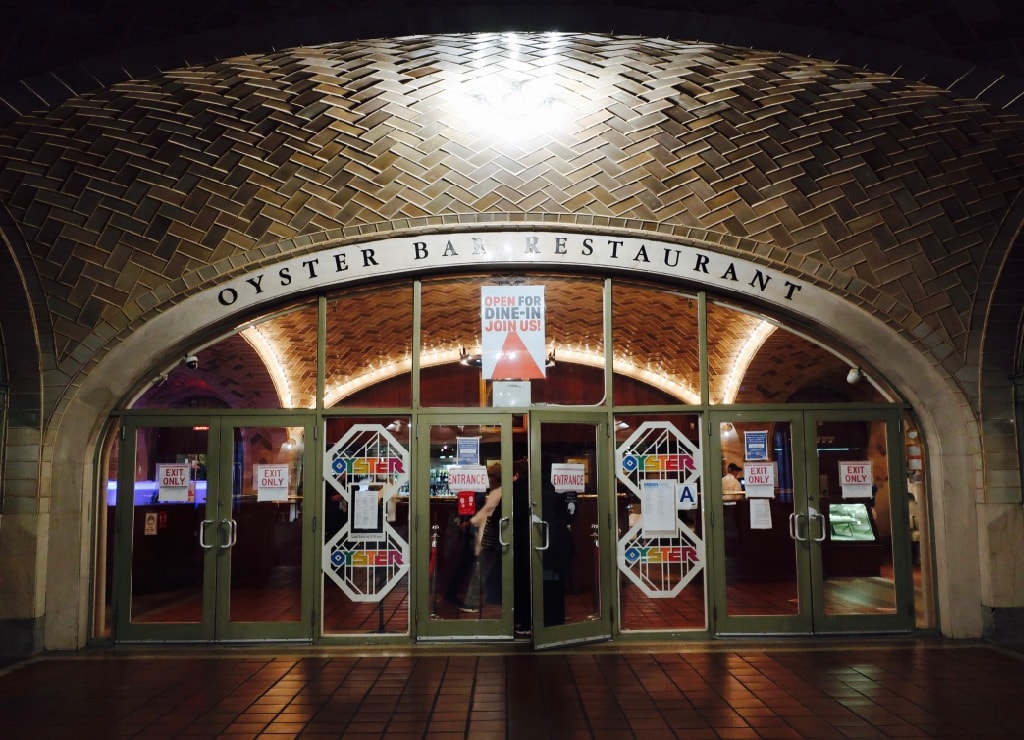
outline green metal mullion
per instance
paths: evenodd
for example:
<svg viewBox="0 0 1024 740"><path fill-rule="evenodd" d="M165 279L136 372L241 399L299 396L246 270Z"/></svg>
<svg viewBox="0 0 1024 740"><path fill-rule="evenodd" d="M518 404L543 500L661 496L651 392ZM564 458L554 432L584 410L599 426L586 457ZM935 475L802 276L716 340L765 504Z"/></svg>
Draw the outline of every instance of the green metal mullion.
<svg viewBox="0 0 1024 740"><path fill-rule="evenodd" d="M413 284L413 304L411 365L412 383L412 408L414 412L420 409L420 358L421 336L422 294L422 281L416 280Z"/></svg>
<svg viewBox="0 0 1024 740"><path fill-rule="evenodd" d="M316 410L321 413L324 408L324 401L326 389L326 323L327 297L321 294L318 299L317 353L316 388Z"/></svg>
<svg viewBox="0 0 1024 740"><path fill-rule="evenodd" d="M709 376L708 342L707 327L707 303L705 291L700 291L697 296L698 304L698 327L700 392L702 409L706 409L710 405Z"/></svg>
<svg viewBox="0 0 1024 740"><path fill-rule="evenodd" d="M606 278L604 283L603 304L603 325L605 364L604 381L604 404L609 410L610 415L614 404L613 399L613 379L614 373L613 368L614 358L612 310L612 278ZM609 417L609 425L612 419Z"/></svg>

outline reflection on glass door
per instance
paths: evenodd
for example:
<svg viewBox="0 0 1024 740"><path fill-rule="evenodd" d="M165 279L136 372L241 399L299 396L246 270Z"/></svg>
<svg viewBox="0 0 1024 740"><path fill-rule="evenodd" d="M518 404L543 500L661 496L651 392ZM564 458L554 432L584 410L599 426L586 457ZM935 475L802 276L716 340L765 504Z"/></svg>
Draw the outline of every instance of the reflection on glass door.
<svg viewBox="0 0 1024 740"><path fill-rule="evenodd" d="M907 529L893 524L906 519L906 492L900 482L899 455L889 455L897 427L894 413L834 412L745 412L717 415L717 450L723 467L715 501L717 559L723 574L718 595L722 608L716 621L717 632L764 633L851 631L904 631L913 627L913 597Z"/></svg>
<svg viewBox="0 0 1024 740"><path fill-rule="evenodd" d="M218 610L235 629L235 637L239 637L243 629L256 637L259 623L298 624L303 613L304 439L304 427L262 426L239 426L230 430L231 470L230 516L226 517L226 539L217 546L229 560L229 587L218 592L227 597L226 609ZM242 623L257 623L242 629Z"/></svg>
<svg viewBox="0 0 1024 740"><path fill-rule="evenodd" d="M892 414L874 416L860 412L819 412L813 416L816 494L821 513L815 538L820 546L820 557L815 563L816 582L821 583L820 596L815 605L823 629L839 630L864 629L910 629L913 624L913 582L908 529L906 525L908 500L904 477L900 472L901 453L896 434L898 426Z"/></svg>
<svg viewBox="0 0 1024 740"><path fill-rule="evenodd" d="M610 572L614 550L610 522L611 492L605 479L607 447L606 422L593 420L582 414L543 415L536 412L530 417L533 431L530 531L532 562L534 645L544 647L610 638Z"/></svg>
<svg viewBox="0 0 1024 740"><path fill-rule="evenodd" d="M721 481L718 498L720 558L724 580L724 610L726 619L736 617L759 617L755 631L809 631L809 609L802 611L801 559L806 555L799 547L806 543L808 527L802 486L794 481L793 451L795 426L794 420L767 416L749 420L745 417L718 423L722 468L716 473Z"/></svg>
<svg viewBox="0 0 1024 740"><path fill-rule="evenodd" d="M117 493L122 534L119 555L130 553L128 570L121 568L118 582L122 603L127 600L127 607L118 610L123 622L133 625L179 625L176 631L202 637L205 617L205 583L212 574L205 555L218 533L208 508L210 448L210 427L208 423L191 424L136 427L134 445L126 445L125 453L134 453L133 476L120 475ZM117 636L125 637L124 623ZM186 630L180 625L194 625L194 629Z"/></svg>
<svg viewBox="0 0 1024 740"><path fill-rule="evenodd" d="M417 479L423 495L418 497L421 526L421 562L429 563L423 583L420 609L429 616L420 629L420 637L486 636L512 639L514 623L529 625L529 617L524 612L521 582L529 577L514 553L526 545L512 512L524 508L528 480L526 432L523 414L496 414L492 415L421 417L420 458L424 463Z"/></svg>
<svg viewBox="0 0 1024 740"><path fill-rule="evenodd" d="M117 547L117 619L115 639L199 640L280 639L308 636L309 599L304 596L303 579L305 528L302 504L304 427L268 424L234 427L217 419L157 424L125 424L132 436L124 447L117 492L117 515L122 524Z"/></svg>

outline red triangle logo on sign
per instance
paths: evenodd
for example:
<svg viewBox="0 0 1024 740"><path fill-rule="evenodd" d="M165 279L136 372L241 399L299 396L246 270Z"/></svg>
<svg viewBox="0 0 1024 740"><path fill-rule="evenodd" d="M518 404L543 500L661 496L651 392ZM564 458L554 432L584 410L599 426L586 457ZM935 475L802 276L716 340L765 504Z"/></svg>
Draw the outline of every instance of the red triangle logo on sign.
<svg viewBox="0 0 1024 740"><path fill-rule="evenodd" d="M535 379L543 379L545 375L544 371L536 362L519 336L515 331L511 331L507 335L500 352L490 379L507 379L512 380Z"/></svg>

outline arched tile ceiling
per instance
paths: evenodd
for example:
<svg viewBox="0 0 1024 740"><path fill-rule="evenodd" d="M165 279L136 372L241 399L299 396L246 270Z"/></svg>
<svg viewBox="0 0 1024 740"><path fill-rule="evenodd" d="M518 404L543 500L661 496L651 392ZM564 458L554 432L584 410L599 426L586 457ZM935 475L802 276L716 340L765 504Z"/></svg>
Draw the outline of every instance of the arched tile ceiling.
<svg viewBox="0 0 1024 740"><path fill-rule="evenodd" d="M185 296L289 252L311 250L326 239L362 238L406 227L535 222L646 228L681 237L694 235L827 286L892 324L912 341L931 333L928 346L953 372L965 364L977 291L990 282L1009 247L1014 205L1024 172L1024 129L1020 120L923 85L820 61L747 49L649 39L539 34L519 37L428 37L332 45L241 57L120 84L20 119L0 132L0 195L38 271L61 371L70 376L96 360L116 338ZM451 109L452 98L473 91L491 75L551 79L557 99L572 112L563 129L540 134L526 144L496 140Z"/></svg>

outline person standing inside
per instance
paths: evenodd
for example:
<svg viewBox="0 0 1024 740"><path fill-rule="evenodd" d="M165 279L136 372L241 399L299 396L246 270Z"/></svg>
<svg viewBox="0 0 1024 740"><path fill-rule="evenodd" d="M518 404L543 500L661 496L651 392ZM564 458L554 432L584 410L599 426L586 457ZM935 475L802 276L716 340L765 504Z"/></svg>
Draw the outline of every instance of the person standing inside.
<svg viewBox="0 0 1024 740"><path fill-rule="evenodd" d="M743 495L743 487L739 477L742 470L739 466L734 463L729 463L727 467L727 471L722 480L722 489L723 499L728 500L733 500Z"/></svg>

